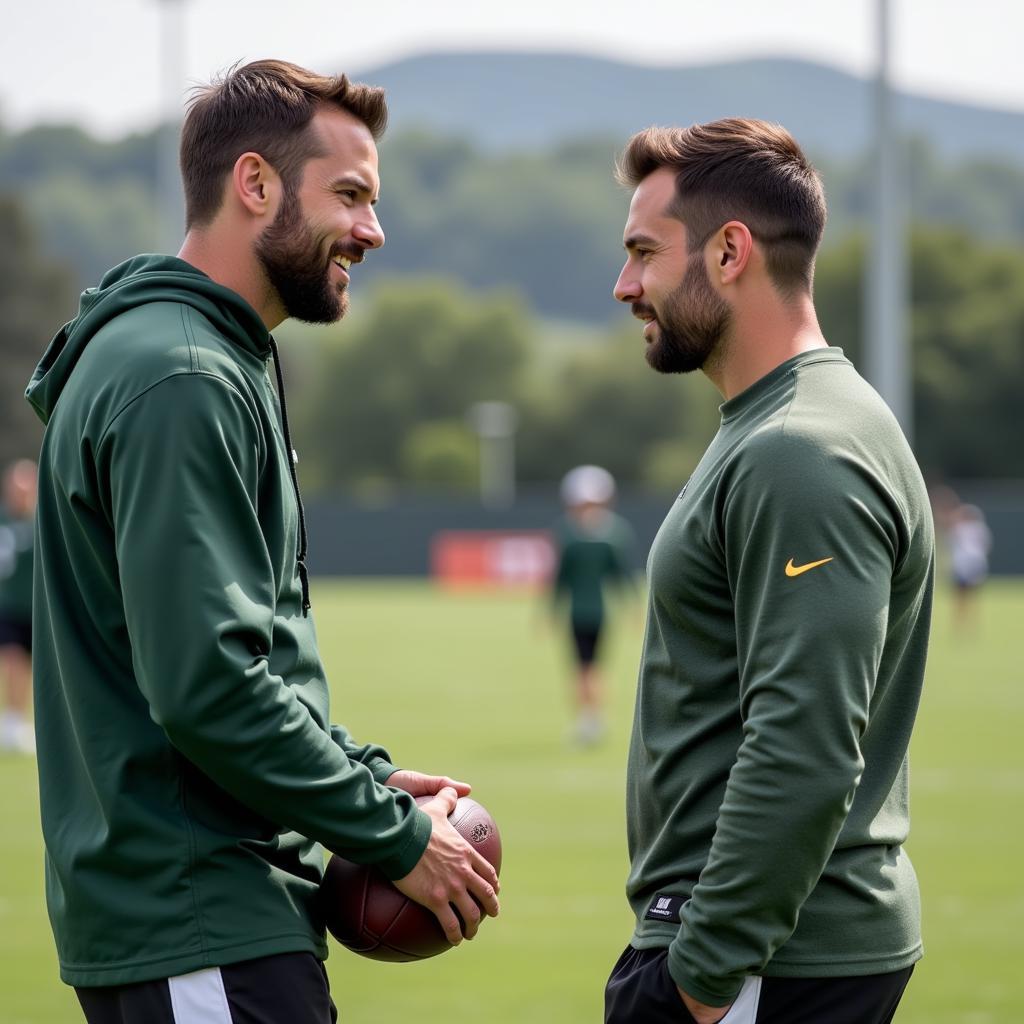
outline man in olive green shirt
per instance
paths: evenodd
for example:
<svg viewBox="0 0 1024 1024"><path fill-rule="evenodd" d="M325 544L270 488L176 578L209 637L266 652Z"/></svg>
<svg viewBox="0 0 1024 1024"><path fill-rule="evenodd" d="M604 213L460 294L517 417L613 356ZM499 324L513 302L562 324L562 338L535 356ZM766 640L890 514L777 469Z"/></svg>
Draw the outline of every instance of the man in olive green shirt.
<svg viewBox="0 0 1024 1024"><path fill-rule="evenodd" d="M702 370L723 396L721 428L666 517L649 559L650 602L628 769L629 896L637 928L606 989L606 1021L727 1021L731 1024L881 1024L891 1020L921 949L918 883L902 845L908 833L908 745L923 682L933 582L933 529L925 488L911 451L890 411L838 349L827 347L812 302L813 265L826 217L821 180L787 132L765 122L731 119L684 129L649 129L632 138L619 165L620 179L634 189L624 240L627 258L614 292L643 321L648 363L662 373Z"/></svg>

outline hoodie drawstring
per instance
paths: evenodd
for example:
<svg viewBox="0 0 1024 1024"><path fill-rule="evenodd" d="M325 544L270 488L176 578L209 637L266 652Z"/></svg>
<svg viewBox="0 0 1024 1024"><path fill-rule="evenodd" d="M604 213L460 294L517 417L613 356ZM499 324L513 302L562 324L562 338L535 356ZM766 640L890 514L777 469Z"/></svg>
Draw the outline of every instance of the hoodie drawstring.
<svg viewBox="0 0 1024 1024"><path fill-rule="evenodd" d="M307 554L307 536L304 512L295 465L298 456L293 446L290 434L286 403L284 379L278 349L272 334L269 338L276 373L277 387L286 452L298 512L299 526L299 543L297 555L297 566L301 582L303 615L307 617L310 607L308 573L305 561Z"/></svg>

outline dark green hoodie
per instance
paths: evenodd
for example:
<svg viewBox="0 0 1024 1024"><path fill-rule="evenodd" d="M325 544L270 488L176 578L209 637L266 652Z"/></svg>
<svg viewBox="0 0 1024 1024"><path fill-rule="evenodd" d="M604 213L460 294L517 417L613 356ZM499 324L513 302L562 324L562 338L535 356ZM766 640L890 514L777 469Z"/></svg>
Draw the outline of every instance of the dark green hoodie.
<svg viewBox="0 0 1024 1024"><path fill-rule="evenodd" d="M394 769L382 748L358 745L328 718L328 691L298 571L299 510L276 396L267 372L272 340L257 314L243 299L179 259L143 255L116 268L83 297L79 315L53 339L26 393L46 424L40 464L35 581L35 702L48 905L65 982L81 986L131 983L293 950L327 955L314 898L322 871L322 845L357 862L376 862L394 879L410 871L426 847L431 823L407 795L380 785Z"/></svg>

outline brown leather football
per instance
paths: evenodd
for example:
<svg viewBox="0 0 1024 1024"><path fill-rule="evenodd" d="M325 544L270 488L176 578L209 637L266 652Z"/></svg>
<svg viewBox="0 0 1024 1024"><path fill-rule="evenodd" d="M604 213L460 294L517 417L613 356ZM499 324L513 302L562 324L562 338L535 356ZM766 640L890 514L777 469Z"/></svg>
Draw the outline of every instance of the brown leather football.
<svg viewBox="0 0 1024 1024"><path fill-rule="evenodd" d="M319 902L326 926L335 939L352 951L375 960L395 962L415 961L435 956L452 948L434 914L399 891L377 867L357 864L333 854L327 865L319 896ZM458 800L449 818L450 823L500 873L502 849L499 831L493 819L484 807L471 798L463 797ZM425 802L431 797L418 797L417 803Z"/></svg>

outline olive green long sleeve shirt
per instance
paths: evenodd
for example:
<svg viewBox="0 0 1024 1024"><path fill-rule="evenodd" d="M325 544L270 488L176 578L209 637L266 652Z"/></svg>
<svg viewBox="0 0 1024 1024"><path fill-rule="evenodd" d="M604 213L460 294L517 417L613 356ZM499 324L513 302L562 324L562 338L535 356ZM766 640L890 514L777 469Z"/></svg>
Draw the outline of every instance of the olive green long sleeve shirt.
<svg viewBox="0 0 1024 1024"><path fill-rule="evenodd" d="M918 887L903 845L908 833L908 745L923 683L933 582L933 529L926 491L915 460L893 416L838 349L819 349L793 358L723 405L720 430L660 529L649 558L650 603L628 767L629 898L637 917L634 946L669 946L669 972L691 996L715 1006L731 1001L748 974L799 976L857 975L899 970L921 957Z"/></svg>

